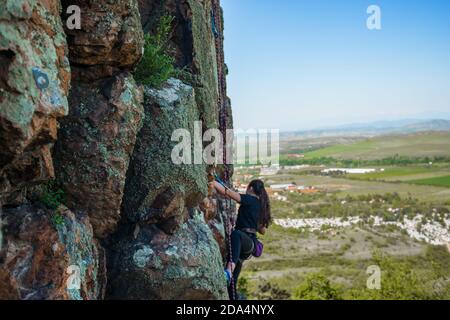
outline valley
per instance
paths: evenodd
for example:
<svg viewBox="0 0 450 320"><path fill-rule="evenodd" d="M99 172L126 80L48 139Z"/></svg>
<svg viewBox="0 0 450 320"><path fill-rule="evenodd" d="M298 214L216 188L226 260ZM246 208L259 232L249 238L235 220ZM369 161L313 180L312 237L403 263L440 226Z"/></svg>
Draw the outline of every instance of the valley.
<svg viewBox="0 0 450 320"><path fill-rule="evenodd" d="M256 166L236 168L235 179L242 189L251 179L262 178L269 187L274 222L266 235L261 237L265 245L265 253L261 259L254 258L246 263L240 282L240 290L251 299L450 299L450 293L450 191L450 164L445 158L450 154L449 132L424 132L391 136L387 135L361 139L334 138L326 137L323 142L324 147L302 153L302 157L295 157L295 141L302 141L300 149L309 144L307 139L290 136L288 141L281 141L280 166L274 170L261 169ZM373 265L379 266L381 270L381 290L371 290L367 288L368 268ZM320 146L320 138L314 137L313 142ZM329 168L354 168L339 171Z"/></svg>

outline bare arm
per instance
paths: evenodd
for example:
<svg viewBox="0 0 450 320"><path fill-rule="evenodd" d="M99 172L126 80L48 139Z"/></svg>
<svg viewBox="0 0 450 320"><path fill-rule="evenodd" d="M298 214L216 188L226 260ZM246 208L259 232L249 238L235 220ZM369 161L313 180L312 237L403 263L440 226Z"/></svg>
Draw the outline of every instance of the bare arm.
<svg viewBox="0 0 450 320"><path fill-rule="evenodd" d="M241 198L240 194L234 191L227 188L226 188L216 181L212 182L213 186L217 192L239 203L241 202Z"/></svg>

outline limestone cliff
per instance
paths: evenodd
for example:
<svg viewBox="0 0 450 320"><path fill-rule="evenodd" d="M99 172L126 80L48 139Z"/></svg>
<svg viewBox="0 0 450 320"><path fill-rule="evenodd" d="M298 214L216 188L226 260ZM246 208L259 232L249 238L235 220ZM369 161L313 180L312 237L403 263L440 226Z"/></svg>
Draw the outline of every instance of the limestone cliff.
<svg viewBox="0 0 450 320"><path fill-rule="evenodd" d="M0 0L0 299L224 299L228 297L222 268L225 254L225 222L234 210L207 189L209 165L172 164L171 152L176 143L171 140L172 132L180 127L194 133L194 123L202 123L201 131L217 127L223 132L232 126L231 107L226 92L226 68L223 56L223 21L219 0L126 0L122 1L94 0ZM177 72L160 87L143 86L132 76L144 53L144 34L154 32L162 15L173 16L170 45ZM81 15L81 30L66 27L68 6L78 5ZM216 168L226 180L233 174L231 165Z"/></svg>

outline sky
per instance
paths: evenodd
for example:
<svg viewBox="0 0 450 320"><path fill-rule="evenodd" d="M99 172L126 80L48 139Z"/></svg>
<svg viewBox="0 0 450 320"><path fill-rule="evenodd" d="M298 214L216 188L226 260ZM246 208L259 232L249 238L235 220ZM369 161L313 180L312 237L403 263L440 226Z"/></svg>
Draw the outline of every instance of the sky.
<svg viewBox="0 0 450 320"><path fill-rule="evenodd" d="M281 131L302 130L354 123L417 118L450 118L450 1L444 0L356 0L350 1L326 0L222 0L225 26L225 56L229 71L227 81L229 95L232 101L235 128L247 129L254 128L280 129ZM378 5L381 10L381 30L369 30L366 25L368 5Z"/></svg>

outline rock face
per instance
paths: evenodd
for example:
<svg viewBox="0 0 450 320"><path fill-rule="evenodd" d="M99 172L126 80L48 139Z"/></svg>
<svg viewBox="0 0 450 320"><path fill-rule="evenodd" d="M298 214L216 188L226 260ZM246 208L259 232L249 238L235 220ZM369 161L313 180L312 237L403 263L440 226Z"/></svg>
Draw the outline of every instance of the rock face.
<svg viewBox="0 0 450 320"><path fill-rule="evenodd" d="M207 221L215 239L219 246L222 257L227 258L227 251L229 246L228 242L227 233L230 231L226 229L229 229L233 224L234 215L232 214L236 212L236 205L231 201L222 197L214 196L216 205L215 215L208 221Z"/></svg>
<svg viewBox="0 0 450 320"><path fill-rule="evenodd" d="M226 255L226 229L228 216L234 209L207 189L209 167L202 162L202 135L208 128L218 128L223 132L232 126L230 102L226 95L226 68L223 58L223 31L222 14L218 0L45 0L1 0L0 5L0 299L227 299L226 282L223 273L223 259ZM170 78L161 88L143 87L134 81L133 72L143 53L144 32L153 32L164 12L174 16L173 29L170 41L176 61L177 78ZM192 164L178 164L172 160L180 155L179 140L171 140L178 128L184 132L188 149L183 151ZM81 14L81 29L69 29L64 22L70 17L66 10L71 5L79 6ZM226 180L231 177L232 167L218 165L217 170Z"/></svg>
<svg viewBox="0 0 450 320"><path fill-rule="evenodd" d="M200 116L204 123L205 128L217 128L219 120L219 111L217 107L219 99L219 92L218 65L214 30L212 30L212 1L190 0L169 0L165 1L157 0L140 0L139 3L143 28L147 32L155 29L160 15L167 13L175 17L175 22L173 35L171 40L171 44L175 52L177 67L184 68L190 72L189 81L192 86L194 86L196 95L196 101L199 108ZM216 30L218 36L220 36L219 30ZM218 10L218 14L222 13Z"/></svg>
<svg viewBox="0 0 450 320"><path fill-rule="evenodd" d="M169 79L162 89L146 88L144 92L145 121L137 140L127 177L126 186L123 202L124 225L112 242L109 266L113 266L109 273L108 298L117 299L222 299L226 297L226 286L223 275L222 254L225 254L225 232L222 213L215 204L216 199L204 198L208 195L207 184L207 167L202 164L176 164L171 157L175 146L180 142L171 140L172 132L178 129L184 129L193 140L197 133L201 140L202 127L195 128L194 124L200 120L200 112L196 102L194 88L176 79ZM201 212L196 209L199 205L205 212Z"/></svg>
<svg viewBox="0 0 450 320"><path fill-rule="evenodd" d="M3 210L2 219L7 221L2 228L4 232L2 249L0 251L0 280L2 284L0 288L0 299L24 299L28 300L43 299L99 299L100 289L99 280L97 276L99 272L98 253L89 221L87 217L78 216L62 206L56 211L27 205L11 209Z"/></svg>
<svg viewBox="0 0 450 320"><path fill-rule="evenodd" d="M67 194L67 203L70 208L84 209L90 215L96 237L103 238L114 232L120 217L120 208L125 182L125 177L137 134L141 126L143 113L142 100L142 89L137 86L132 76L128 71L138 62L142 54L143 36L136 0L130 0L118 2L104 1L63 1L64 7L71 5L78 5L83 13L83 28L79 30L67 30L70 53L70 62L75 65L72 76L73 82L69 97L70 116L62 120L58 143L55 154L58 180Z"/></svg>
<svg viewBox="0 0 450 320"><path fill-rule="evenodd" d="M118 253L113 264L111 279L108 296L114 299L163 299L168 300L175 299L179 300L186 299L227 299L225 278L223 272L222 262L218 246L214 239L201 214L193 213L192 217L180 227L175 235L167 235L155 225L148 225L142 228L133 236L125 238L115 247Z"/></svg>
<svg viewBox="0 0 450 320"><path fill-rule="evenodd" d="M55 153L58 180L67 194L67 205L71 208L83 209L89 214L96 236L103 237L113 232L120 217L120 209L125 181L125 177L137 134L141 128L143 112L142 101L142 92L136 85L132 76L127 73L122 73L117 76L100 80L94 84L77 83L72 87L69 98L70 106L70 114L61 121L61 127Z"/></svg>
<svg viewBox="0 0 450 320"><path fill-rule="evenodd" d="M154 30L161 15L167 13L175 17L174 31L171 40L178 67L189 72L182 74L183 81L171 78L161 89L145 88L144 93L145 121L138 136L128 172L122 207L123 225L111 242L108 264L112 267L108 274L108 298L165 299L210 299L225 298L227 294L222 272L223 258L226 254L225 228L226 210L232 210L207 192L207 168L204 164L183 165L175 164L171 156L178 141L171 141L172 133L177 129L186 129L191 138L202 140L203 133L210 128L218 128L223 132L232 125L225 83L222 40L221 10L216 1L181 0L147 0L138 2L144 31ZM231 169L226 167L221 169L225 177L231 177ZM186 212L201 212L197 209L202 209L202 213L191 216ZM191 141L191 145L195 151L195 143ZM191 161L195 161L195 155L191 155Z"/></svg>
<svg viewBox="0 0 450 320"><path fill-rule="evenodd" d="M69 48L69 56L71 63L82 68L75 68L75 79L97 79L112 76L124 69L129 70L139 61L143 50L143 34L140 22L137 0L126 0L120 1L98 0L94 1L86 0L62 0L64 9L74 4L80 8L82 15L82 29L65 30L68 38ZM64 17L69 18L65 13Z"/></svg>
<svg viewBox="0 0 450 320"><path fill-rule="evenodd" d="M59 12L60 8L59 1L54 0L44 1L25 1L5 0L0 3L0 203L14 202L15 193L19 193L24 187L53 178L54 172L50 149L57 137L57 119L68 113L67 93L70 82L70 71L67 56L67 47Z"/></svg>
<svg viewBox="0 0 450 320"><path fill-rule="evenodd" d="M206 196L206 166L199 164L176 164L172 162L171 155L174 148L178 141L171 141L172 133L178 129L187 129L194 138L194 122L199 120L199 116L193 88L175 79L169 79L162 89L145 88L145 120L144 125L138 136L127 178L125 196L123 202L123 213L132 221L144 221L148 223L158 223L169 232L176 227L177 222L181 222L180 216L184 213L184 208L197 206L201 199Z"/></svg>

